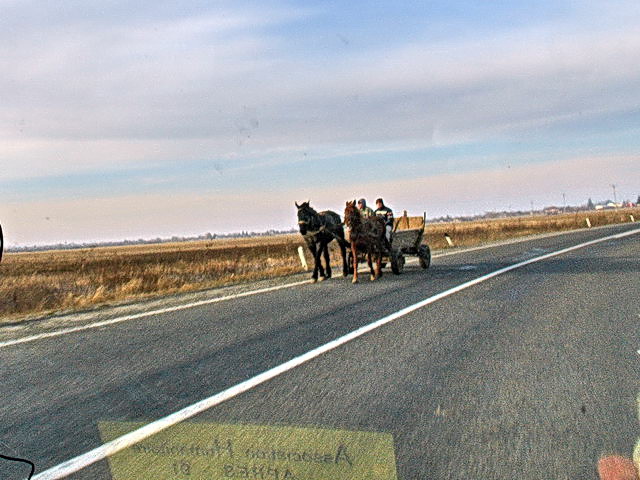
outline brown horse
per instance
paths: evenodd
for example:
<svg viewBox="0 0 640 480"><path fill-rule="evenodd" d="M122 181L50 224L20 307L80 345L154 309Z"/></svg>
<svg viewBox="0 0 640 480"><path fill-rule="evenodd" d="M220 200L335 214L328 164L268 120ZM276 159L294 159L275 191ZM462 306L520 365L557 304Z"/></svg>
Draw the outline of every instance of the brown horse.
<svg viewBox="0 0 640 480"><path fill-rule="evenodd" d="M344 214L345 224L350 230L350 238L351 250L353 261L353 276L352 283L358 283L358 251L366 252L368 264L371 271L371 280L373 281L382 275L381 268L382 254L384 250L385 232L385 222L383 218L376 216L365 218L362 217L356 206L356 200L352 202L346 202L346 208ZM372 256L374 257L376 265L375 272L372 263Z"/></svg>

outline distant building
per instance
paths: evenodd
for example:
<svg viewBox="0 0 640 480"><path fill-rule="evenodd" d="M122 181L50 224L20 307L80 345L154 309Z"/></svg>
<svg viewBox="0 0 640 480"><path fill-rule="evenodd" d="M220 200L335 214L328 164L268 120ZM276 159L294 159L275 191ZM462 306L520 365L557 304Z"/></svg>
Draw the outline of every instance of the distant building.
<svg viewBox="0 0 640 480"><path fill-rule="evenodd" d="M548 215L556 215L560 213L561 212L560 208L553 206L548 206L550 207L545 207L543 210L543 214Z"/></svg>

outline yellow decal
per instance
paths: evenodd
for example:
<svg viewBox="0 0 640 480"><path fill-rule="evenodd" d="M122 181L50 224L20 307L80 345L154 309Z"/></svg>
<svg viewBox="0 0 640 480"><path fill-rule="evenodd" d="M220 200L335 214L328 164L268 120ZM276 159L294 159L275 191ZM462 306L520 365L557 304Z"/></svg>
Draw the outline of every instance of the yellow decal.
<svg viewBox="0 0 640 480"><path fill-rule="evenodd" d="M204 423L180 423L110 457L109 462L113 480L172 480L201 479L214 480L233 479L286 480L397 480L393 438L391 434L383 433L275 426L239 425ZM98 426L103 440L109 442L146 424L133 422L99 422Z"/></svg>

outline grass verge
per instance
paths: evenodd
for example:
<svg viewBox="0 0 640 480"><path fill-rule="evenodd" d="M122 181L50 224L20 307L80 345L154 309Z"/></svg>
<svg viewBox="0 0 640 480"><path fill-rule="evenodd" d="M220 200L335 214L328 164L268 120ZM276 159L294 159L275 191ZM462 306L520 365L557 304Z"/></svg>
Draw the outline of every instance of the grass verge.
<svg viewBox="0 0 640 480"><path fill-rule="evenodd" d="M188 242L182 243L117 247L102 247L89 249L6 254L0 265L0 324L60 312L86 309L94 306L217 287L302 272L297 248L304 245L301 235L285 235L276 237ZM586 218L595 226L629 222L631 215L640 219L640 208L612 211L594 211L552 216L522 217L466 222L428 224L425 233L425 240L434 250L448 248L445 233L449 235L455 246L470 246L528 235L586 228ZM334 244L332 248L332 263L335 271L341 271L338 249ZM419 226L423 220L419 217L409 217L409 228ZM400 228L408 227L402 219Z"/></svg>

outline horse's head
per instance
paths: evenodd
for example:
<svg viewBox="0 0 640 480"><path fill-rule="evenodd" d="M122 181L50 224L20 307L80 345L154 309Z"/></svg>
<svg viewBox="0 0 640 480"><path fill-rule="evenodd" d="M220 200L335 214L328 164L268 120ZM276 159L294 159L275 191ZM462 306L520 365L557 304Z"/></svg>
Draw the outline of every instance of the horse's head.
<svg viewBox="0 0 640 480"><path fill-rule="evenodd" d="M318 215L316 211L309 205L309 200L299 205L295 201L295 205L297 208L298 223L301 235L306 235L309 230L315 230L318 226Z"/></svg>
<svg viewBox="0 0 640 480"><path fill-rule="evenodd" d="M356 206L356 201L354 200L350 202L346 201L346 207L344 213L344 221L346 226L351 229L353 225L359 223L360 219L360 214Z"/></svg>

